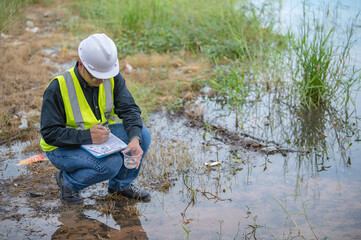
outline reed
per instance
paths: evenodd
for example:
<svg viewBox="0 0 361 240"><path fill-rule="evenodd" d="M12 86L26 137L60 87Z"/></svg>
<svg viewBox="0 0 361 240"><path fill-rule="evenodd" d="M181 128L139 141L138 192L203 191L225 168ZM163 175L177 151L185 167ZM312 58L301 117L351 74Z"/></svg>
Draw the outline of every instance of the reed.
<svg viewBox="0 0 361 240"><path fill-rule="evenodd" d="M353 86L360 83L360 76L356 74L360 71L350 67L350 50L353 44L354 22L352 22L347 32L346 38L341 46L335 44L334 40L335 28L327 29L325 21L314 19L312 25L307 17L305 7L303 13L303 23L299 37L289 33L292 50L295 57L293 75L292 77L295 84L295 89L291 94L298 97L301 106L308 109L314 108L329 107L334 103L342 103L342 107L346 107L351 99L351 94Z"/></svg>
<svg viewBox="0 0 361 240"><path fill-rule="evenodd" d="M240 115L242 105L246 102L246 100L249 91L249 87L246 80L244 73L246 72L235 67L238 67L234 65L230 67L229 66L225 67L218 67L216 70L215 78L210 81L212 87L216 90L219 95L227 96L227 102L236 115L235 124L236 130L239 125L239 113Z"/></svg>

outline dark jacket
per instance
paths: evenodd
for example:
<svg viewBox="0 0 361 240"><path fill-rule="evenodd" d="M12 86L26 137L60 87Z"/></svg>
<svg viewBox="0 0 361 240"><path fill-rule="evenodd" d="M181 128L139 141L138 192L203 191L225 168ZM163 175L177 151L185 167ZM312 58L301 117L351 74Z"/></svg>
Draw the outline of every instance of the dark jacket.
<svg viewBox="0 0 361 240"><path fill-rule="evenodd" d="M46 143L58 147L78 147L82 144L92 144L90 129L84 130L78 130L65 127L66 119L63 100L61 94L58 80L54 79L47 88L44 93L41 114L41 133ZM131 94L128 90L123 76L120 73L114 77L114 112L119 118L123 120L124 127L129 139L136 137L141 137L141 132L143 124L140 116L141 114L141 110L136 104ZM98 87L92 87L82 78L77 69L78 63L77 61L74 69L88 103L97 119L101 119L98 103Z"/></svg>

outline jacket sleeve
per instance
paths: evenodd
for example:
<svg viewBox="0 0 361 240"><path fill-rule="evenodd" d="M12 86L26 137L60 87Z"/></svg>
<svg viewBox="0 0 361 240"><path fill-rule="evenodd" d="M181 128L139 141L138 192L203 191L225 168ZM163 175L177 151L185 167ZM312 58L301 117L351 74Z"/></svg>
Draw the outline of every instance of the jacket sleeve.
<svg viewBox="0 0 361 240"><path fill-rule="evenodd" d="M115 105L114 111L117 116L123 120L124 127L129 139L132 139L133 137L137 137L141 138L141 134L143 123L141 116L141 110L135 102L133 97L127 88L125 80L120 73L114 78L114 107Z"/></svg>
<svg viewBox="0 0 361 240"><path fill-rule="evenodd" d="M43 97L43 101L41 113L41 129L40 129L42 136L46 143L52 145L52 146L69 148L74 147L78 147L82 144L91 144L92 142L90 132L90 130L78 130L71 128L66 128L66 118L63 100L62 99L59 84L57 79L54 79L49 85L45 91Z"/></svg>

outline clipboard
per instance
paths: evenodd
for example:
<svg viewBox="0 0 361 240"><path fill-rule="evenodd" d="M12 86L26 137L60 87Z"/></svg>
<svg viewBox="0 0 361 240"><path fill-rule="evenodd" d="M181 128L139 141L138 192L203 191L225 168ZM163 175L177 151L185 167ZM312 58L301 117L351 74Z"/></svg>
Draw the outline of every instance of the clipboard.
<svg viewBox="0 0 361 240"><path fill-rule="evenodd" d="M80 147L92 154L93 156L97 158L101 158L120 151L124 150L127 146L121 139L114 135L115 134L110 133L109 136L108 140L101 144L91 144L81 145Z"/></svg>

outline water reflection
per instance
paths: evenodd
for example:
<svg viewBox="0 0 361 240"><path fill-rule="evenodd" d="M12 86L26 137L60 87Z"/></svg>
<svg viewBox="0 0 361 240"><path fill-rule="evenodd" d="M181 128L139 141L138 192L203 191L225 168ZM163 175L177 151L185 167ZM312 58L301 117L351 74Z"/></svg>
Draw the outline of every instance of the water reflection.
<svg viewBox="0 0 361 240"><path fill-rule="evenodd" d="M341 159L344 166L349 167L351 163L350 154L350 147L357 137L358 129L358 121L353 111L350 115L347 109L335 111L331 108L325 109L324 108L314 109L296 108L283 100L276 99L274 93L264 93L261 98L261 101L253 102L248 101L240 106L238 112L241 117L242 128L237 131L235 124L235 113L234 109L228 109L224 99L223 102L220 96L210 98L204 97L199 99L205 106L206 111L204 117L204 121L215 126L219 126L234 132L238 132L240 137L246 136L250 136L253 141L270 146L284 149L285 154L294 152L299 154L298 160L301 161L298 165L298 171L306 170L310 173L315 173L326 170L335 164L336 160Z"/></svg>
<svg viewBox="0 0 361 240"><path fill-rule="evenodd" d="M292 122L291 126L293 126L292 133L294 136L293 143L296 147L301 148L309 148L318 152L320 148L325 150L326 146L326 137L327 139L326 133L327 129L326 128L328 121L325 115L325 109L314 109L310 110L306 109L302 109L294 112L295 117Z"/></svg>
<svg viewBox="0 0 361 240"><path fill-rule="evenodd" d="M298 158L303 161L309 161L308 167L314 170L310 172L316 172L325 171L333 165L330 159L340 159L345 167L351 166L350 147L354 141L358 131L357 120L353 115L349 116L346 110L339 112L333 112L333 111L320 108L321 109L303 110L295 111L291 122L293 139L293 144L299 148L305 148L313 150L310 155Z"/></svg>
<svg viewBox="0 0 361 240"><path fill-rule="evenodd" d="M127 205L129 206L116 207L112 213L105 214L95 210L83 210L88 207L78 207L70 206L62 212L58 218L58 221L62 224L54 233L51 239L119 239L148 239L148 237L142 226L140 219L134 212L128 211L131 209L137 207L133 205Z"/></svg>

